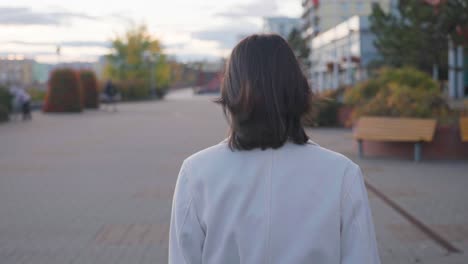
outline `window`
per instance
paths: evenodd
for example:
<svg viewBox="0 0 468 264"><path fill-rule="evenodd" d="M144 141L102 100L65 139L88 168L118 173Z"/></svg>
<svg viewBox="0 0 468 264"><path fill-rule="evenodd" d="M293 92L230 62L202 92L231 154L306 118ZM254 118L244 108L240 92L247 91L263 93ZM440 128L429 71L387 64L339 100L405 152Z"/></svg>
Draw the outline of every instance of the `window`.
<svg viewBox="0 0 468 264"><path fill-rule="evenodd" d="M365 6L364 2L360 1L356 3L356 9L357 13L361 14L365 12L366 10L365 11Z"/></svg>

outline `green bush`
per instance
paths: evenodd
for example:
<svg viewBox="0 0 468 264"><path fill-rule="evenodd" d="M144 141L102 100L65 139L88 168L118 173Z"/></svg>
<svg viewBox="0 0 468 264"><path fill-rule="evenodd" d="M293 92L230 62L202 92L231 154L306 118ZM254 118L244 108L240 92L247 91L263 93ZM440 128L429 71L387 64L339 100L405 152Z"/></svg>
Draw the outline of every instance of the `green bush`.
<svg viewBox="0 0 468 264"><path fill-rule="evenodd" d="M333 90L328 90L324 91L319 94L319 97L328 99L335 100L342 103L343 102L343 98L346 91L352 88L353 87L345 86L341 86L337 89Z"/></svg>
<svg viewBox="0 0 468 264"><path fill-rule="evenodd" d="M307 126L327 126L325 127L340 126L338 115L339 110L343 105L343 94L349 87L344 86L334 90L328 90L314 96L311 102L311 108L309 112L303 118L303 124Z"/></svg>
<svg viewBox="0 0 468 264"><path fill-rule="evenodd" d="M5 122L9 120L9 114L10 112L5 105L1 105L0 103L0 122Z"/></svg>
<svg viewBox="0 0 468 264"><path fill-rule="evenodd" d="M4 110L8 112L11 112L12 108L12 96L5 86L0 86L0 106L3 106Z"/></svg>
<svg viewBox="0 0 468 264"><path fill-rule="evenodd" d="M122 100L127 101L132 101L149 99L151 95L151 93L148 84L143 80L130 80L126 81L122 81L118 82L115 84L119 93L120 93Z"/></svg>
<svg viewBox="0 0 468 264"><path fill-rule="evenodd" d="M397 69L383 69L372 79L358 85L354 88L348 90L345 94L345 103L354 107L353 119L355 119L361 116L379 116L402 117L427 118L433 118L442 117L448 113L448 107L436 82L433 81L430 76L425 73L409 67Z"/></svg>
<svg viewBox="0 0 468 264"><path fill-rule="evenodd" d="M48 90L45 103L43 109L46 112L81 112L83 108L82 102L80 82L78 74L74 70L65 68L55 70L51 73L50 78L48 84Z"/></svg>
<svg viewBox="0 0 468 264"><path fill-rule="evenodd" d="M98 84L96 76L94 72L90 70L83 70L79 72L79 73L82 91L83 106L86 108L90 108L97 109L99 106L99 97Z"/></svg>
<svg viewBox="0 0 468 264"><path fill-rule="evenodd" d="M318 126L337 126L339 125L338 118L338 111L342 104L335 99L329 98L323 98L318 101L318 113L315 121L315 125Z"/></svg>
<svg viewBox="0 0 468 264"><path fill-rule="evenodd" d="M28 93L31 97L31 101L34 102L43 102L45 100L47 92L36 88L31 88L33 89L28 89Z"/></svg>

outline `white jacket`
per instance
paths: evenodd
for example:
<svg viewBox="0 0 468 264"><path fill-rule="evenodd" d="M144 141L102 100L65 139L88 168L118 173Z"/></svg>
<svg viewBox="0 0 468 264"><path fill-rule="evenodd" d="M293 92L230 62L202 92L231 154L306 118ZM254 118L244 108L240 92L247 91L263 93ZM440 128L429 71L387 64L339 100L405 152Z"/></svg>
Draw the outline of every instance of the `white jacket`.
<svg viewBox="0 0 468 264"><path fill-rule="evenodd" d="M357 165L342 155L323 148L310 141L307 145L299 145L288 143L276 150L230 151L226 141L197 153L185 160L181 169L175 190L170 231L169 252L169 264L335 264L373 264L380 263L370 209L361 171Z"/></svg>

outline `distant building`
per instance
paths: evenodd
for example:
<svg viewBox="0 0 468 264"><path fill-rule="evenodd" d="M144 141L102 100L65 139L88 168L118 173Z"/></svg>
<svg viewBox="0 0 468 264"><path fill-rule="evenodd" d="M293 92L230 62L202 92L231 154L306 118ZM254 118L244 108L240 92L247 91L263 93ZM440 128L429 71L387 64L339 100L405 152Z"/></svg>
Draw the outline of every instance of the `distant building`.
<svg viewBox="0 0 468 264"><path fill-rule="evenodd" d="M367 16L371 14L373 4L379 4L384 11L388 12L395 7L398 2L397 0L302 0L303 12L301 21L303 37L309 39L331 28L353 16Z"/></svg>
<svg viewBox="0 0 468 264"><path fill-rule="evenodd" d="M107 63L107 57L105 56L100 56L97 61L93 64L92 68L95 72L98 79L104 79L105 75L105 70Z"/></svg>
<svg viewBox="0 0 468 264"><path fill-rule="evenodd" d="M321 91L328 89L336 89L342 85L352 85L359 81L367 78L367 73L366 69L370 61L378 59L379 54L373 43L375 38L369 29L369 24L368 17L364 16L354 16L313 38L311 42L313 51L311 57L311 79L314 89Z"/></svg>
<svg viewBox="0 0 468 264"><path fill-rule="evenodd" d="M55 65L55 68L70 68L75 70L92 69L90 70L94 69L95 65L95 63L93 62L85 62L77 61L75 62L66 62Z"/></svg>
<svg viewBox="0 0 468 264"><path fill-rule="evenodd" d="M51 71L57 68L71 68L76 70L87 69L93 70L97 73L98 77L101 77L105 64L104 56L94 63L88 62L69 62L57 64L49 64L36 62L35 60L26 58L24 56L10 55L5 57L0 57L0 84L12 84L12 83L20 85L24 87L42 87L47 83Z"/></svg>
<svg viewBox="0 0 468 264"><path fill-rule="evenodd" d="M292 30L295 28L299 29L300 23L301 20L296 18L284 17L265 17L264 19L263 32L266 33L275 33L280 35L284 38L287 39Z"/></svg>
<svg viewBox="0 0 468 264"><path fill-rule="evenodd" d="M303 11L301 22L301 29L303 38L310 44L311 51L310 60L312 65L309 80L313 81L314 86L320 89L334 88L343 83L347 84L352 83L356 80L365 78L366 73L364 69L370 59L378 55L372 41L373 37L369 29L368 16L371 14L373 5L377 4L381 6L384 11L389 13L396 11L399 0L302 0ZM323 61L328 61L328 70L338 59L334 57L342 57L345 52L348 49L355 64L358 63L360 67L349 66L355 70L348 69L346 77L342 76L343 67L342 62L336 62L341 68L334 67L335 75L330 76L324 69ZM346 42L354 42L354 44L346 44ZM351 45L351 48L344 48ZM326 33L326 37L321 35Z"/></svg>
<svg viewBox="0 0 468 264"><path fill-rule="evenodd" d="M206 72L222 72L224 68L226 61L225 59L218 59L220 60L208 61L203 61L201 64L201 69Z"/></svg>
<svg viewBox="0 0 468 264"><path fill-rule="evenodd" d="M244 33L242 34L237 34L236 37L236 42L239 42L251 35L252 34Z"/></svg>
<svg viewBox="0 0 468 264"><path fill-rule="evenodd" d="M195 70L196 77L193 88L194 92L198 94L207 93L216 93L220 91L222 77L224 72L226 61L225 59L220 59L222 60L212 61L195 62L188 66Z"/></svg>
<svg viewBox="0 0 468 264"><path fill-rule="evenodd" d="M0 83L7 84L14 83L24 85L31 85L34 81L33 66L34 68L35 61L31 59L27 59L23 57L11 56L0 58Z"/></svg>
<svg viewBox="0 0 468 264"><path fill-rule="evenodd" d="M34 82L36 82L40 84L44 84L47 83L49 76L50 72L53 68L54 66L53 64L49 64L41 63L36 62L33 67L33 70Z"/></svg>

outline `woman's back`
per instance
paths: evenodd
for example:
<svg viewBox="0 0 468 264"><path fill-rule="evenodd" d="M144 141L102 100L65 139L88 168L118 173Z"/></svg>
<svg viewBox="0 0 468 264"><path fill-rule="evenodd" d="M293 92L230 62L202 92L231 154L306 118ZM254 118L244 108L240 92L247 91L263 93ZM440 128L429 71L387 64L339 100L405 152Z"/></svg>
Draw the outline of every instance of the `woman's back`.
<svg viewBox="0 0 468 264"><path fill-rule="evenodd" d="M182 166L174 196L170 235L169 264L302 264L336 264L340 263L371 264L379 263L371 215L362 176L359 167L343 156L320 147L310 141L300 120L313 106L312 91L293 52L286 41L277 35L253 35L244 39L234 48L227 64L219 100L229 123L229 135L226 141L196 154L187 159Z"/></svg>
<svg viewBox="0 0 468 264"><path fill-rule="evenodd" d="M171 225L171 240L170 263L221 263L226 264L255 263L379 263L373 229L367 198L359 168L344 156L322 148L311 142L304 145L288 143L276 150L232 151L224 142L191 156L185 161L179 177L173 211L173 221Z"/></svg>

